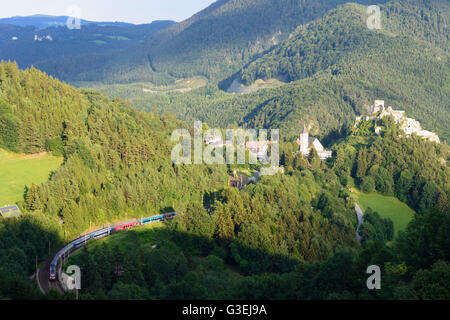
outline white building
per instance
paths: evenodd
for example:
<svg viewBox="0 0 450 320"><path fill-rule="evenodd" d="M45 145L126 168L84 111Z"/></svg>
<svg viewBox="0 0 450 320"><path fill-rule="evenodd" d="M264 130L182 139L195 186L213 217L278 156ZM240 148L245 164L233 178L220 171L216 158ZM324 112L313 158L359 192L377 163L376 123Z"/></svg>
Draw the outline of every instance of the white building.
<svg viewBox="0 0 450 320"><path fill-rule="evenodd" d="M381 120L383 117L388 116L393 116L394 120L396 124L401 124L407 119L406 116L406 112L402 110L393 110L393 109L390 105L387 109L383 110L382 111L378 117L378 120Z"/></svg>
<svg viewBox="0 0 450 320"><path fill-rule="evenodd" d="M298 151L304 155L304 156L308 156L310 153L312 148L314 148L318 154L321 160L325 160L328 158L332 157L332 151L326 150L317 138L311 137L310 138L308 130L305 125L302 132L300 135L300 139L297 139L297 143L299 147Z"/></svg>
<svg viewBox="0 0 450 320"><path fill-rule="evenodd" d="M410 118L406 118L406 119L403 123L403 128L404 132L408 135L412 134L413 132L417 132L421 130L421 127L420 122L414 119Z"/></svg>
<svg viewBox="0 0 450 320"><path fill-rule="evenodd" d="M271 143L271 141L249 141L246 143L246 147L254 156L255 154L258 160L264 159L267 160L267 155L268 147Z"/></svg>
<svg viewBox="0 0 450 320"><path fill-rule="evenodd" d="M441 143L440 142L440 140L437 134L434 133L426 130L421 130L416 132L415 132L418 136L429 140L433 142Z"/></svg>
<svg viewBox="0 0 450 320"><path fill-rule="evenodd" d="M206 135L204 140L206 144L211 145L215 145L223 143L223 140L221 136L213 135Z"/></svg>
<svg viewBox="0 0 450 320"><path fill-rule="evenodd" d="M385 109L385 101L383 100L375 100L374 103L374 105L369 107L369 110L371 114L372 114L376 113L380 111L384 111Z"/></svg>

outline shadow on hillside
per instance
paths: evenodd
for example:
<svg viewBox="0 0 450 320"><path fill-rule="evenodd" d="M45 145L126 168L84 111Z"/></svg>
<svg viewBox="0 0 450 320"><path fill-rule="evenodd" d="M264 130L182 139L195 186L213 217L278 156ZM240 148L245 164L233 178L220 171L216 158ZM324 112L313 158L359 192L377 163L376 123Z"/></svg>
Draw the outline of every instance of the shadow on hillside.
<svg viewBox="0 0 450 320"><path fill-rule="evenodd" d="M49 257L49 252L54 253L64 245L57 232L51 228L47 228L44 223L38 223L36 219L32 216L24 216L23 218L7 220L0 218L0 299L26 300L45 299L39 290L36 284L35 277L36 267L38 266Z"/></svg>
<svg viewBox="0 0 450 320"><path fill-rule="evenodd" d="M165 221L165 227L140 230L133 229L126 231L125 237L121 236L121 243L107 241L101 245L88 247L72 258L68 263L79 265L82 273L82 293L86 299L154 299L158 300L187 299L201 300L210 299L295 299L295 279L300 261L283 255L270 253L263 249L244 245L237 242L221 239L214 239L185 232L171 230L176 221Z"/></svg>
<svg viewBox="0 0 450 320"><path fill-rule="evenodd" d="M202 300L213 299L275 300L280 299L291 300L303 297L299 295L300 267L302 261L272 251L270 244L262 240L259 234L248 232L244 243L234 240L213 238L213 224L192 221L191 225L196 229L188 231L177 231L180 221L176 219L164 222L164 227L146 229L142 227L118 232L120 243L114 241L114 233L103 243L92 247L92 243L101 240L92 240L87 247L71 257L68 263L80 266L82 286L81 299L159 300L184 299ZM44 297L29 278L35 269L35 256L40 262L48 258L48 242L50 241L52 254L63 245L57 233L41 228L30 216L16 221L0 221L0 297L22 300L39 299L76 299L73 292L63 295L53 292ZM349 276L341 276L340 271L346 268L337 267L336 276L326 290L323 296L328 297L328 292L339 292L347 286ZM309 267L311 277L321 270ZM350 261L347 254L349 260L342 260L345 265ZM308 286L315 288L314 281Z"/></svg>
<svg viewBox="0 0 450 320"><path fill-rule="evenodd" d="M234 240L212 239L183 232L171 232L171 240L179 246L185 251L190 252L194 252L201 256L207 256L212 254L217 255L228 265L237 268L241 273L245 275L269 273L285 273L294 271L301 261L294 259L281 254L275 254L261 248L255 246L251 247Z"/></svg>
<svg viewBox="0 0 450 320"><path fill-rule="evenodd" d="M172 207L166 207L164 208L159 210L159 213L162 214L170 212L172 212L177 211Z"/></svg>

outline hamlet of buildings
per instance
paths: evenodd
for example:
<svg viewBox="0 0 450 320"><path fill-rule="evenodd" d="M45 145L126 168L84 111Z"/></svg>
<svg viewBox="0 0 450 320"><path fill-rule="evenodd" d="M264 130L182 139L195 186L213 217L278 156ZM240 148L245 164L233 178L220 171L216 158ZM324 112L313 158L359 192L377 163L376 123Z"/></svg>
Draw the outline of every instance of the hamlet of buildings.
<svg viewBox="0 0 450 320"><path fill-rule="evenodd" d="M40 41L40 42L45 40L52 41L53 41L53 39L50 35L42 36L42 37L35 34L34 37L34 41Z"/></svg>
<svg viewBox="0 0 450 320"><path fill-rule="evenodd" d="M267 154L268 148L272 141L249 141L244 144L247 150L259 159L267 159ZM207 145L214 146L218 148L223 147L232 147L233 145L232 141L228 141L228 140L224 142L221 136L215 135L207 135L204 140Z"/></svg>
<svg viewBox="0 0 450 320"><path fill-rule="evenodd" d="M308 130L305 125L299 139L297 139L297 143L299 147L297 151L306 156L308 156L313 148L315 149L319 156L321 160L325 160L328 158L332 157L332 151L326 150L318 139L314 137L310 137ZM268 160L267 155L268 150L269 146L274 142L265 140L263 141L248 141L245 145L246 149L260 160ZM217 135L207 135L204 140L206 144L218 147L223 147L232 146L232 141L223 141L222 137Z"/></svg>

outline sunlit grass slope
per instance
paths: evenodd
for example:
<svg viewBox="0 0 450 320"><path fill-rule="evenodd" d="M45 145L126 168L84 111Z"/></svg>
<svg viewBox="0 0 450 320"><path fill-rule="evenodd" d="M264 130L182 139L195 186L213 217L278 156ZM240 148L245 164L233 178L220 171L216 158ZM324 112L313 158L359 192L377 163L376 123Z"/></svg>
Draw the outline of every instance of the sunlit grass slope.
<svg viewBox="0 0 450 320"><path fill-rule="evenodd" d="M13 204L22 199L24 194L25 186L29 186L33 183L38 184L47 180L51 171L56 170L64 160L60 157L55 157L49 154L45 153L33 155L29 155L10 153L0 148L0 206L5 206L9 204Z"/></svg>

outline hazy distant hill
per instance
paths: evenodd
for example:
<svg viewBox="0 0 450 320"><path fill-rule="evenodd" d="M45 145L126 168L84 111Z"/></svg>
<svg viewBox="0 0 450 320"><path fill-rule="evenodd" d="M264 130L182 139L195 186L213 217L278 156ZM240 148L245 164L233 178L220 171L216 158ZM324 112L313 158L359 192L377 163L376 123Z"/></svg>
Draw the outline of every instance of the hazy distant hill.
<svg viewBox="0 0 450 320"><path fill-rule="evenodd" d="M22 69L33 65L38 65L42 62L48 60L52 61L61 58L73 59L74 56L90 54L103 54L114 50L121 49L137 45L150 35L176 23L172 21L155 21L150 24L136 25L120 23L115 23L103 25L99 23L87 24L82 24L80 30L69 30L64 24L61 26L54 26L43 29L39 29L34 26L21 27L16 25L6 24L0 24L0 59L7 60L16 61ZM58 65L61 70L67 68L64 62Z"/></svg>
<svg viewBox="0 0 450 320"><path fill-rule="evenodd" d="M62 16L40 15L33 15L31 16L18 16L7 18L1 18L0 23L5 24L10 24L19 26L24 27L29 26L33 26L39 29L44 29L49 27L58 26L65 26L69 16ZM80 19L81 25L94 24L105 26L131 26L134 25L130 23L118 22L101 22L91 21Z"/></svg>

